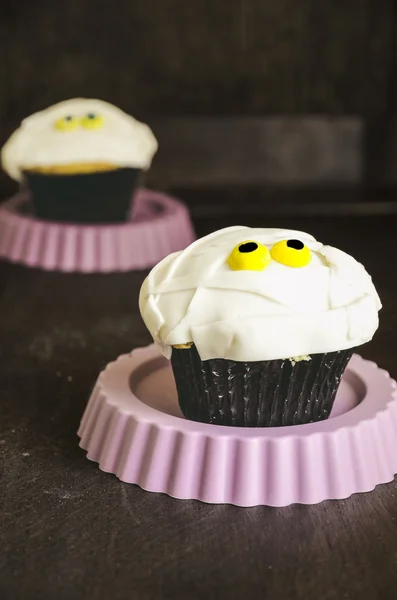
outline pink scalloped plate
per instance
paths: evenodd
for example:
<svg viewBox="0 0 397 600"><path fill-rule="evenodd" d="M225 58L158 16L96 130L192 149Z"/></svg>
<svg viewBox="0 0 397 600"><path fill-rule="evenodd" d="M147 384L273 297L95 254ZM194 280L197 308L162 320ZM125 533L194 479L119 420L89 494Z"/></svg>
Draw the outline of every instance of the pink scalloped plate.
<svg viewBox="0 0 397 600"><path fill-rule="evenodd" d="M306 425L274 428L239 428L210 425L185 420L180 412L170 363L151 345L120 357L100 374L82 419L78 433L81 447L87 451L87 457L98 463L102 470L114 474L122 481L138 485L147 491L162 492L179 499L196 499L209 503L228 503L245 507L258 505L285 506L293 503L314 504L327 499L342 499L358 492L368 492L378 484L392 481L397 471L397 385L387 372L354 354L342 380L330 419Z"/></svg>
<svg viewBox="0 0 397 600"><path fill-rule="evenodd" d="M103 225L84 225L49 222L36 219L31 213L30 200L28 194L19 194L4 203L0 209L0 257L26 266L58 271L91 273L96 272L111 272L135 270L150 268L168 254L183 249L194 240L194 233L187 208L180 201L161 193L141 188L135 195L129 219L126 223Z"/></svg>

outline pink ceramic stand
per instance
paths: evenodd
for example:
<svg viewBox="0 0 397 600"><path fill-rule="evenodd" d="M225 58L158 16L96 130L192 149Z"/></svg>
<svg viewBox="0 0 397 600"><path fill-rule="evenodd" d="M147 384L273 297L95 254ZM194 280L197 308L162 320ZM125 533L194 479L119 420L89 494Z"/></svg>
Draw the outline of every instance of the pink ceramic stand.
<svg viewBox="0 0 397 600"><path fill-rule="evenodd" d="M79 225L40 221L29 214L30 201L28 194L19 194L3 204L0 209L0 257L32 267L69 272L109 272L135 270L149 268L170 253L184 248L193 241L194 235L187 208L180 202L166 195L142 188L135 195L129 222L120 224L98 225Z"/></svg>
<svg viewBox="0 0 397 600"><path fill-rule="evenodd" d="M238 428L209 425L185 420L180 413L170 364L153 345L120 357L100 374L82 420L78 434L89 459L98 462L101 469L114 474L124 482L137 484L145 490L166 493L179 499L196 499L210 503L229 503L241 506L267 505L284 506L294 503L313 504L326 499L342 499L354 493L372 490L378 484L392 481L397 469L397 386L388 373L357 355L353 356L341 383L331 418L326 421L301 426L274 428Z"/></svg>

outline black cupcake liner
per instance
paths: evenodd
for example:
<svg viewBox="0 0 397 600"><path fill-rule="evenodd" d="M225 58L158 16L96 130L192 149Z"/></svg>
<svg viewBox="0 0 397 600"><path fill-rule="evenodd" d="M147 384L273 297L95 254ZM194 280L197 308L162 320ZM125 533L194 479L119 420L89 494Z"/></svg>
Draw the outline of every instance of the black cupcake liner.
<svg viewBox="0 0 397 600"><path fill-rule="evenodd" d="M323 420L329 417L343 373L353 353L353 349L335 352L311 355L311 360L295 362L288 360L279 360L248 362L239 362L223 359L201 360L196 348L193 344L190 349L173 348L171 361L177 388L179 404L184 416L191 420L220 425L251 427L263 427L296 425Z"/></svg>
<svg viewBox="0 0 397 600"><path fill-rule="evenodd" d="M41 219L61 222L76 223L116 223L126 221L131 203L132 194L138 185L142 170L128 167L113 170L92 173L72 174L49 174L31 171L23 173L31 193L36 216Z"/></svg>

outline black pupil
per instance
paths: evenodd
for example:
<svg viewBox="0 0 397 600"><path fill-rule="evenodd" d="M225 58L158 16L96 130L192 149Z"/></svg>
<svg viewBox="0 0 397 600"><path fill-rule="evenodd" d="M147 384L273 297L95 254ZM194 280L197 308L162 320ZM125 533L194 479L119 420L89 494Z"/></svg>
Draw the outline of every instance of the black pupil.
<svg viewBox="0 0 397 600"><path fill-rule="evenodd" d="M88 113L88 115L87 115L89 119L95 119L95 116L97 116L93 113Z"/></svg>
<svg viewBox="0 0 397 600"><path fill-rule="evenodd" d="M293 239L287 241L287 246L296 250L301 250L304 248L304 244L299 240Z"/></svg>
<svg viewBox="0 0 397 600"><path fill-rule="evenodd" d="M239 252L244 253L249 253L254 251L258 248L258 244L254 242L248 242L239 246Z"/></svg>
<svg viewBox="0 0 397 600"><path fill-rule="evenodd" d="M70 115L69 115L65 117L65 121L71 121L73 117Z"/></svg>

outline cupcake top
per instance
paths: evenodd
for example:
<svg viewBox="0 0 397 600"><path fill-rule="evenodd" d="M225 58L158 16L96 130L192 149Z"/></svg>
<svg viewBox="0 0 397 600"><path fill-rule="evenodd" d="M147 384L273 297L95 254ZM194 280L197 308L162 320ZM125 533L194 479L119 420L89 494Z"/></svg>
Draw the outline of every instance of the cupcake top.
<svg viewBox="0 0 397 600"><path fill-rule="evenodd" d="M230 227L211 234L195 242L183 251L169 255L152 270L142 285L139 301L142 317L155 342L160 345L165 355L170 357L173 345L194 343L202 360L221 358L242 362L292 358L353 348L370 340L378 326L378 314L381 304L371 278L362 265L349 255L333 247L324 245L305 233L291 230L238 227Z"/></svg>
<svg viewBox="0 0 397 600"><path fill-rule="evenodd" d="M72 165L83 165L83 172L90 165L97 165L99 170L103 170L107 165L111 168L133 167L147 170L157 149L157 142L150 128L111 104L97 99L71 99L54 105L23 120L20 126L11 136L4 146L1 153L2 168L14 179L20 181L25 170L43 170L53 167L64 167L65 172L73 172Z"/></svg>

